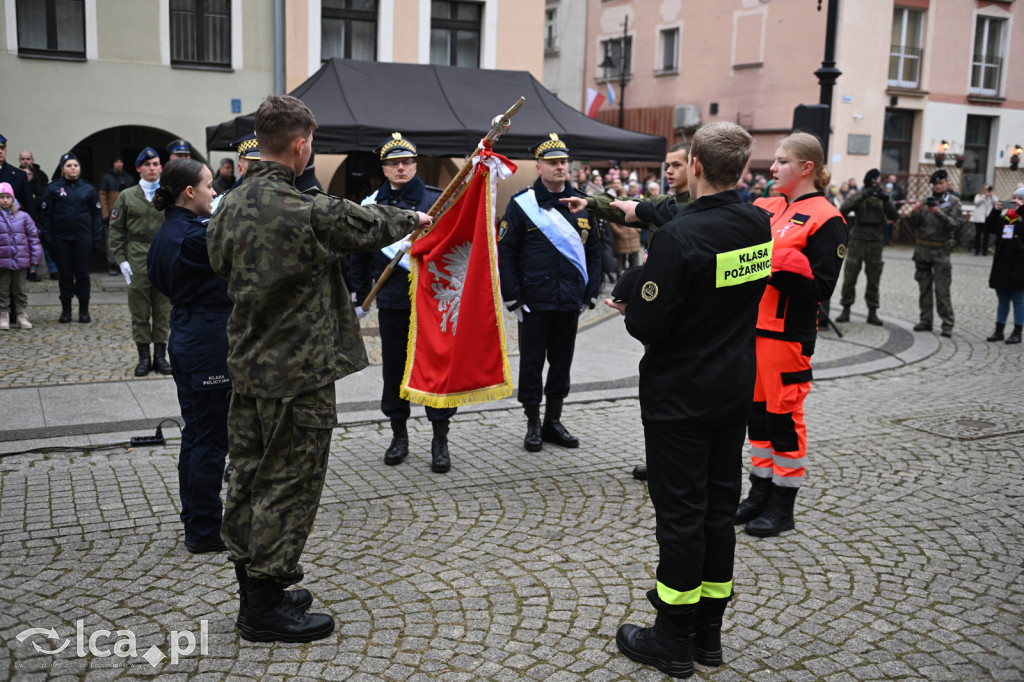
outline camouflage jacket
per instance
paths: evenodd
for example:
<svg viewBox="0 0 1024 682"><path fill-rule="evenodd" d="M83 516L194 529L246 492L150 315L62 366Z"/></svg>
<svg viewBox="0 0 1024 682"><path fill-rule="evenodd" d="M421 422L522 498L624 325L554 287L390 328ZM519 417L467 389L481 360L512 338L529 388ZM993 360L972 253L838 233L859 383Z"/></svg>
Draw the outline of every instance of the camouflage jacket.
<svg viewBox="0 0 1024 682"><path fill-rule="evenodd" d="M641 199L639 203L648 204L656 210L649 217L655 220L643 220L640 215L642 209L637 206L637 216L640 220L627 223L621 210L610 205L616 198L606 193L591 194L587 198L587 209L595 218L638 229L647 229L652 236L662 224L674 216L674 208L688 204L692 200L687 190L673 195L659 195Z"/></svg>
<svg viewBox="0 0 1024 682"><path fill-rule="evenodd" d="M342 276L340 257L348 252L377 250L400 239L417 226L416 212L378 205L363 206L319 192L301 193L295 188L295 172L280 163L255 161L250 164L244 182L224 197L209 224L207 238L211 268L228 283L228 294L235 306L228 322L228 366L234 390L243 395L262 398L283 398L311 391L366 367L368 363L355 312Z"/></svg>
<svg viewBox="0 0 1024 682"><path fill-rule="evenodd" d="M960 200L952 194L948 193L936 196L938 203L939 211L935 213L930 212L923 203L919 211L910 213L907 217L907 222L913 227L918 245L928 248L946 248L951 251L962 217L962 212Z"/></svg>

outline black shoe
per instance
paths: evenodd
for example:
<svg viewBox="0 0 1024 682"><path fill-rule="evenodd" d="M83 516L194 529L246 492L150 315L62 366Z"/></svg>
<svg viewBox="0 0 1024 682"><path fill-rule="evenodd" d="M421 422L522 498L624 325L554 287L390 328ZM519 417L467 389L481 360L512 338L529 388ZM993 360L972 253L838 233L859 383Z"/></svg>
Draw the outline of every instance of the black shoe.
<svg viewBox="0 0 1024 682"><path fill-rule="evenodd" d="M877 326L883 326L883 322L877 315L877 308L869 308L868 315L866 321L869 324Z"/></svg>
<svg viewBox="0 0 1024 682"><path fill-rule="evenodd" d="M772 490L771 478L760 477L750 474L749 479L751 483L747 498L741 502L734 516L734 524L744 524L760 516L768 505Z"/></svg>
<svg viewBox="0 0 1024 682"><path fill-rule="evenodd" d="M579 441L559 422L564 401L560 398L549 398L546 405L543 425L541 431L541 439L545 442L550 442L566 448L579 448Z"/></svg>
<svg viewBox="0 0 1024 682"><path fill-rule="evenodd" d="M41 280L36 271L30 271L27 275L27 280L33 282L40 282Z"/></svg>
<svg viewBox="0 0 1024 682"><path fill-rule="evenodd" d="M835 318L834 322L849 322L850 318L850 305L844 305L840 314Z"/></svg>
<svg viewBox="0 0 1024 682"><path fill-rule="evenodd" d="M431 449L432 455L431 470L435 473L445 473L449 471L451 466L449 451L446 437L434 436Z"/></svg>
<svg viewBox="0 0 1024 682"><path fill-rule="evenodd" d="M565 428L560 422L555 421L551 422L546 420L541 429L541 439L545 442L549 442L567 448L579 448L579 440L570 433Z"/></svg>
<svg viewBox="0 0 1024 682"><path fill-rule="evenodd" d="M701 665L712 667L720 666L724 660L721 642L721 630L724 613L731 597L717 599L702 597L698 603L694 627L694 660Z"/></svg>
<svg viewBox="0 0 1024 682"><path fill-rule="evenodd" d="M932 332L932 325L923 323L917 323L913 328L914 331L919 332Z"/></svg>
<svg viewBox="0 0 1024 682"><path fill-rule="evenodd" d="M636 465L632 471L632 475L635 479L640 480L647 481L647 465Z"/></svg>
<svg viewBox="0 0 1024 682"><path fill-rule="evenodd" d="M772 483L772 490L768 505L760 515L746 524L745 533L757 537L771 537L779 535L783 531L791 530L795 528L793 509L798 488L779 486Z"/></svg>
<svg viewBox="0 0 1024 682"><path fill-rule="evenodd" d="M941 336L947 338L951 338L952 334L951 330L947 330L943 329L940 333Z"/></svg>
<svg viewBox="0 0 1024 682"><path fill-rule="evenodd" d="M153 368L162 375L171 375L173 371L172 367L165 357L167 345L165 344L154 344L153 363Z"/></svg>
<svg viewBox="0 0 1024 682"><path fill-rule="evenodd" d="M221 539L215 539L204 541L193 541L185 539L184 544L189 553L194 554L201 554L226 552L227 548Z"/></svg>
<svg viewBox="0 0 1024 682"><path fill-rule="evenodd" d="M987 337L986 340L988 342L996 342L1004 340L1005 323L998 323L997 321L993 334Z"/></svg>
<svg viewBox="0 0 1024 682"><path fill-rule="evenodd" d="M538 405L524 405L524 410L526 414L528 422L526 435L524 439L523 445L526 450L532 452L536 452L542 450L541 424Z"/></svg>
<svg viewBox="0 0 1024 682"><path fill-rule="evenodd" d="M72 310L70 301L61 301L62 311L58 321L60 323L70 323L72 318Z"/></svg>
<svg viewBox="0 0 1024 682"><path fill-rule="evenodd" d="M235 563L235 572L239 587L238 593L240 598L239 612L236 618L236 627L240 629L244 627L247 608L247 592L248 576L245 567ZM297 610L304 613L311 607L313 600L311 593L307 590L300 588L293 590L284 590L283 595L284 600Z"/></svg>
<svg viewBox="0 0 1024 682"><path fill-rule="evenodd" d="M1022 325L1015 325L1013 330L1010 336L1006 339L1005 344L1017 344L1021 343L1022 339Z"/></svg>
<svg viewBox="0 0 1024 682"><path fill-rule="evenodd" d="M301 611L294 606L291 599L286 598L284 589L273 579L260 579L248 578L246 588L246 609L244 621L240 627L241 637L247 641L260 642L273 641L303 643L322 639L330 635L334 630L335 624L332 617L326 614L313 614Z"/></svg>
<svg viewBox="0 0 1024 682"><path fill-rule="evenodd" d="M392 440L384 455L384 463L389 466L394 466L399 464L404 461L408 454L409 444L406 423L405 419L392 419L391 423L393 434Z"/></svg>
<svg viewBox="0 0 1024 682"><path fill-rule="evenodd" d="M150 371L152 367L152 362L150 352L149 344L137 344L137 349L139 357L139 361L134 370L134 375L138 377L146 376Z"/></svg>
<svg viewBox="0 0 1024 682"><path fill-rule="evenodd" d="M659 613L654 626L645 629L632 624L621 625L616 634L616 644L620 651L632 660L653 666L673 678L687 678L693 675L693 610L692 606L688 614L681 618L689 626L680 626L672 622L666 614Z"/></svg>

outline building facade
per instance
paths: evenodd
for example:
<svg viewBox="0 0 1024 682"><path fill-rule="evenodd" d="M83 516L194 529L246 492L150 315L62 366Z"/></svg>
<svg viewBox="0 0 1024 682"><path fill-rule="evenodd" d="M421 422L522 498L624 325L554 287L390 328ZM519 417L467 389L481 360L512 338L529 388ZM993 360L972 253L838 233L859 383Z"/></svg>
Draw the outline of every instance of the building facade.
<svg viewBox="0 0 1024 682"><path fill-rule="evenodd" d="M254 110L268 93L291 91L331 57L530 71L538 80L543 77L543 0L232 0L0 0L0 65L5 93L0 99L0 133L7 137L10 160L22 149L29 149L48 175L62 154L73 149L82 161L84 179L96 183L115 155L122 154L130 168L140 148L151 145L160 150L174 138L189 139L199 156L216 167L218 152L205 149L206 127ZM327 187L342 160L323 159L322 183ZM414 106L396 93L396 106Z"/></svg>
<svg viewBox="0 0 1024 682"><path fill-rule="evenodd" d="M827 162L837 180L860 179L871 167L900 176L914 188L942 162L964 195L972 196L983 183L994 182L1002 197L1024 179L1024 171L1011 169L1014 148L1024 135L1024 78L1010 67L1024 56L1024 41L1013 38L1024 13L1024 4L1011 0L839 0L835 54L836 67L842 72L834 88L830 118L831 140ZM754 134L756 145L751 168L767 170L777 138L793 128L795 106L819 104L821 90L814 72L821 67L825 49L827 1L783 0L588 0L585 86L603 91L610 85L618 101L604 105L596 117L615 126L622 117L624 127L681 142L701 123L719 120L738 122Z"/></svg>

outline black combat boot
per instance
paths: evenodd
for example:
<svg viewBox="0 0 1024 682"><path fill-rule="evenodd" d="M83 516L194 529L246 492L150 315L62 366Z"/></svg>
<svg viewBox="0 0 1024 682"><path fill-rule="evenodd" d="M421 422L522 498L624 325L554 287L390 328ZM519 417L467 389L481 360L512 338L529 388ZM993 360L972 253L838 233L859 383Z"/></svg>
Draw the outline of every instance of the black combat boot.
<svg viewBox="0 0 1024 682"><path fill-rule="evenodd" d="M640 480L647 480L647 465L636 465L632 471L632 475L635 479Z"/></svg>
<svg viewBox="0 0 1024 682"><path fill-rule="evenodd" d="M762 514L746 524L745 533L757 537L773 537L787 530L795 529L794 514L794 506L798 488L792 487L785 487L772 484L772 490L768 505Z"/></svg>
<svg viewBox="0 0 1024 682"><path fill-rule="evenodd" d="M879 326L883 326L883 322L877 315L877 308L873 307L869 307L868 311L869 310L867 318L867 323L872 325Z"/></svg>
<svg viewBox="0 0 1024 682"><path fill-rule="evenodd" d="M384 455L384 462L386 465L393 466L400 464L405 459L408 454L409 444L406 421L405 419L391 419L391 426L393 434L392 440Z"/></svg>
<svg viewBox="0 0 1024 682"><path fill-rule="evenodd" d="M139 356L139 361L134 371L134 375L139 377L146 376L152 368L152 362L150 353L149 344L145 344L137 343L137 348Z"/></svg>
<svg viewBox="0 0 1024 682"><path fill-rule="evenodd" d="M693 639L696 604L677 608L672 614L659 610L654 626L645 629L633 624L622 625L618 630L616 636L616 643L620 651L632 660L653 666L673 678L687 678L693 674Z"/></svg>
<svg viewBox="0 0 1024 682"><path fill-rule="evenodd" d="M1008 344L1017 344L1021 343L1022 339L1022 325L1018 325L1020 324L1014 326L1013 332L1011 334L1007 339L1005 343Z"/></svg>
<svg viewBox="0 0 1024 682"><path fill-rule="evenodd" d="M246 570L243 565L235 564L235 572L239 587L238 595L240 599L238 615L236 619L236 625L239 629L244 628L247 604L247 588L248 578ZM304 589L296 589L283 591L284 599L300 612L305 613L311 607L313 599L311 593Z"/></svg>
<svg viewBox="0 0 1024 682"><path fill-rule="evenodd" d="M843 305L841 313L835 318L834 322L849 322L850 318L850 305Z"/></svg>
<svg viewBox="0 0 1024 682"><path fill-rule="evenodd" d="M541 431L541 437L544 442L550 442L566 448L579 448L579 442L560 422L563 403L563 398L548 398L546 406L543 425Z"/></svg>
<svg viewBox="0 0 1024 682"><path fill-rule="evenodd" d="M760 477L750 473L749 478L751 485L747 498L740 504L734 516L734 524L744 524L758 517L767 507L772 490L771 478Z"/></svg>
<svg viewBox="0 0 1024 682"><path fill-rule="evenodd" d="M445 473L449 471L451 467L447 438L449 427L449 419L432 422L433 435L431 449L432 460L431 463L431 470L435 473Z"/></svg>
<svg viewBox="0 0 1024 682"><path fill-rule="evenodd" d="M305 613L297 609L286 595L285 591L279 583L272 579L262 578L257 579L250 576L247 580L246 589L246 605L244 622L240 626L241 637L247 641L260 642L272 641L305 643L325 638L333 632L335 625L332 617L326 614Z"/></svg>
<svg viewBox="0 0 1024 682"><path fill-rule="evenodd" d="M724 612L731 598L721 598L715 599L702 597L697 607L694 630L694 659L698 664L713 667L723 664L723 654L721 644L721 629Z"/></svg>
<svg viewBox="0 0 1024 682"><path fill-rule="evenodd" d="M81 323L91 323L91 318L89 312L89 302L79 300L79 314L78 321Z"/></svg>
<svg viewBox="0 0 1024 682"><path fill-rule="evenodd" d="M1005 323L1001 323L997 322L993 334L986 338L986 342L996 342L1004 340Z"/></svg>
<svg viewBox="0 0 1024 682"><path fill-rule="evenodd" d="M58 321L61 323L70 323L72 319L72 311L71 300L61 300L62 311Z"/></svg>
<svg viewBox="0 0 1024 682"><path fill-rule="evenodd" d="M542 439L541 434L542 428L539 413L540 410L539 405L524 405L524 410L528 420L527 431L524 441L524 447L527 451L534 452L540 451L542 447Z"/></svg>
<svg viewBox="0 0 1024 682"><path fill-rule="evenodd" d="M153 368L160 373L164 375L171 375L173 371L172 367L166 358L166 354L167 344L154 344L153 361Z"/></svg>

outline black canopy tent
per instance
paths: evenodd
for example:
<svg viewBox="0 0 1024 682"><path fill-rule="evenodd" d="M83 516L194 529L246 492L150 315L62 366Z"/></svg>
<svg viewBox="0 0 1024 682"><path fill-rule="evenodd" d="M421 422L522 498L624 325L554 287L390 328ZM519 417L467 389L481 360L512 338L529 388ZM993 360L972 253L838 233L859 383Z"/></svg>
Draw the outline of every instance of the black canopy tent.
<svg viewBox="0 0 1024 682"><path fill-rule="evenodd" d="M665 138L618 129L591 119L553 96L528 72L333 59L290 94L302 99L316 115L319 127L314 136L314 151L319 154L336 154L370 151L397 130L416 143L420 155L462 157L468 154L488 130L493 117L504 112L522 96L526 103L512 120L511 130L496 143L495 151L512 158L529 158L529 148L554 131L565 141L575 159L600 159L662 161L666 150ZM254 115L250 114L207 128L207 147L211 150L229 149L231 142L252 132Z"/></svg>

